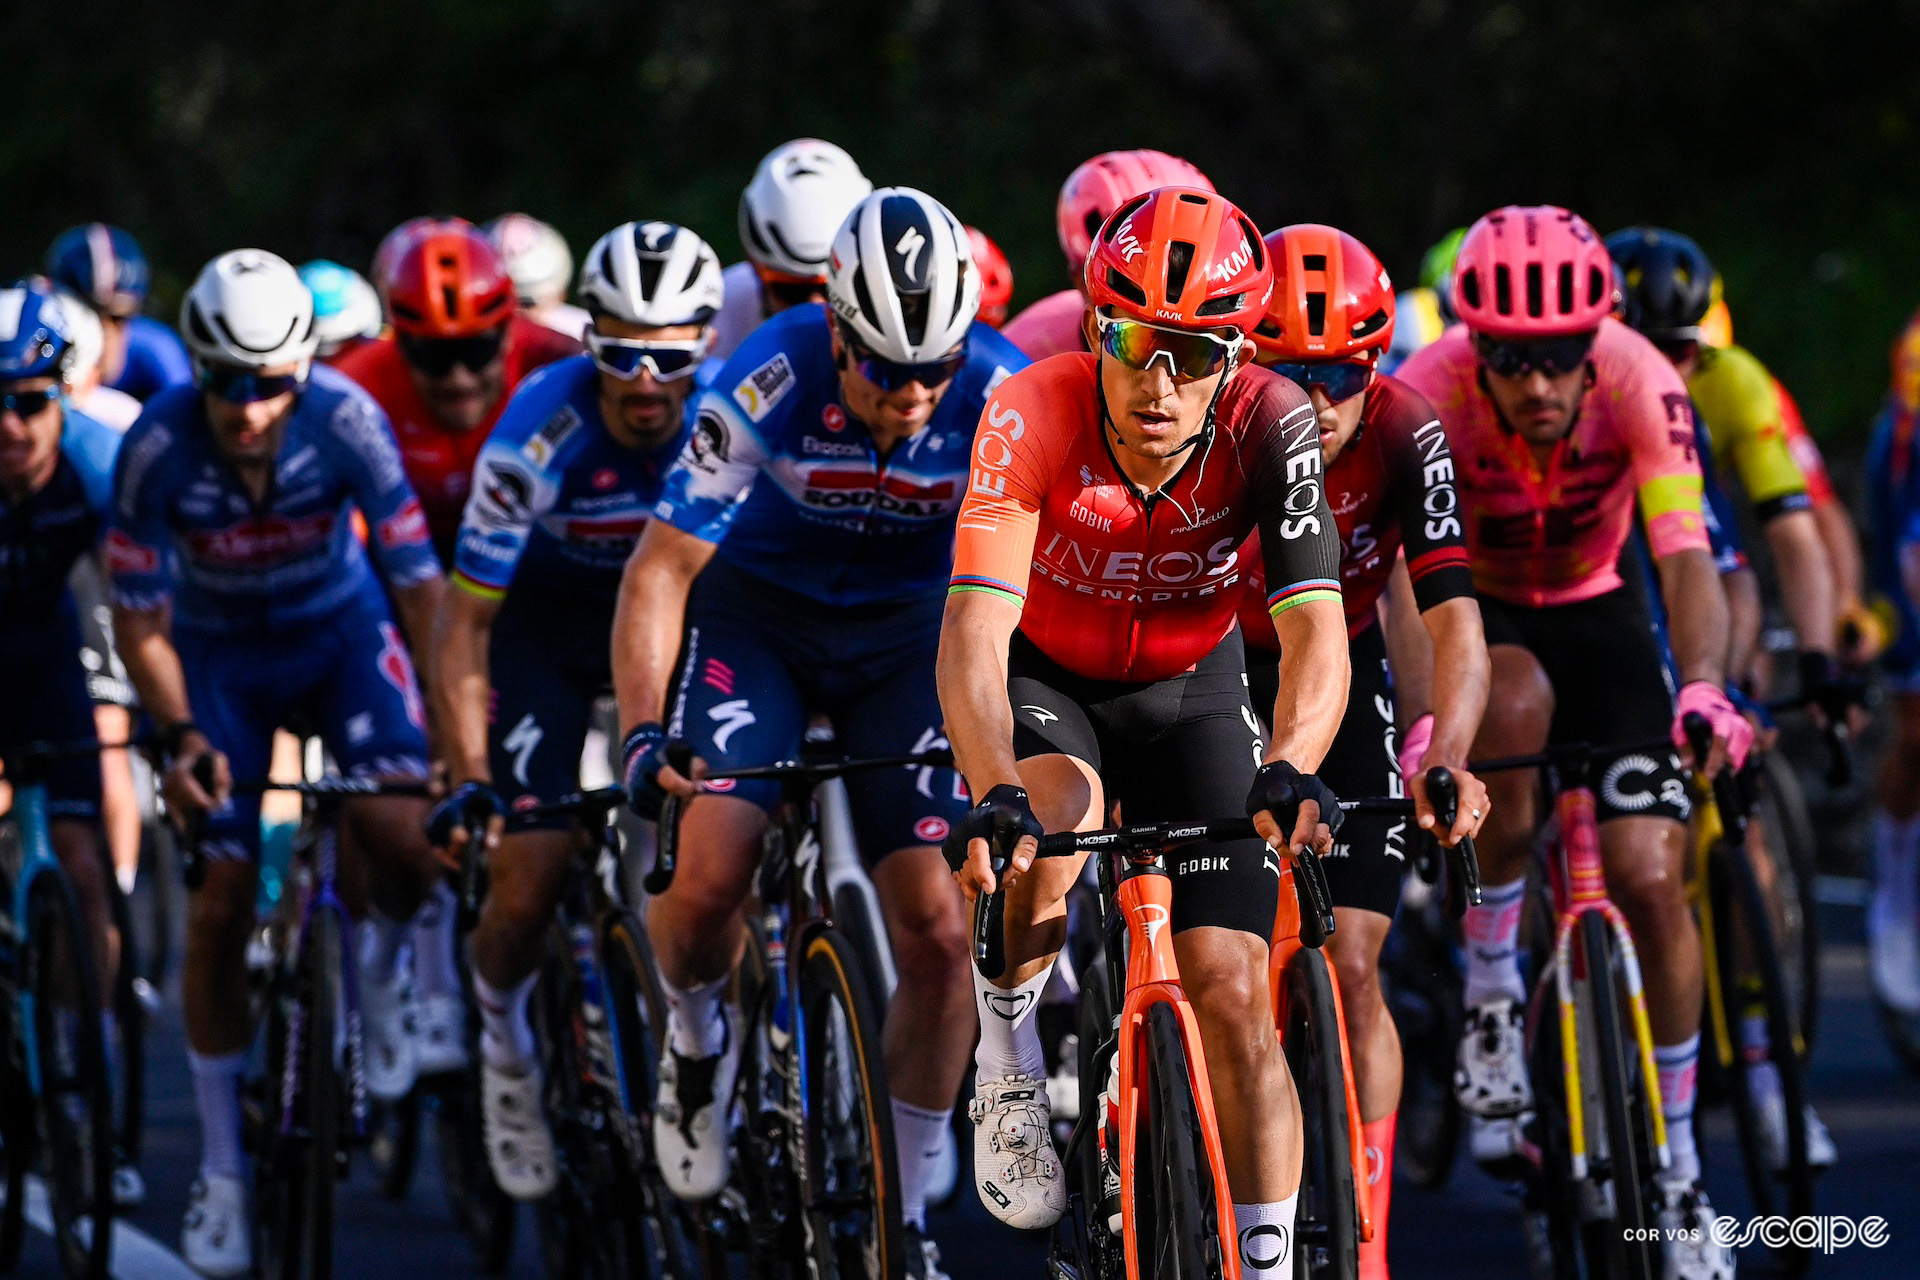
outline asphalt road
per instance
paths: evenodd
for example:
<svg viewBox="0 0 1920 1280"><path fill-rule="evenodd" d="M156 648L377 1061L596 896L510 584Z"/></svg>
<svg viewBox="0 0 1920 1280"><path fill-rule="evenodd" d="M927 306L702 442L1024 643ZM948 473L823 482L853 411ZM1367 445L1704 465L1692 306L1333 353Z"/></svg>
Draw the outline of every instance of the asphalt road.
<svg viewBox="0 0 1920 1280"><path fill-rule="evenodd" d="M1858 909L1827 909L1826 999L1813 1073L1816 1103L1834 1133L1842 1158L1820 1187L1820 1212L1886 1218L1892 1241L1878 1250L1857 1246L1815 1262L1813 1273L1888 1280L1920 1272L1920 1082L1904 1072L1882 1039L1868 999ZM1390 1252L1393 1272L1401 1278L1523 1276L1525 1264L1515 1201L1463 1158L1444 1190L1422 1193L1403 1184L1394 1191ZM144 1161L149 1201L127 1219L116 1273L127 1280L169 1280L190 1275L173 1255L199 1152L176 1003L169 1001L161 1016L150 1059L149 1139ZM416 1179L406 1199L392 1202L378 1195L366 1161L360 1161L339 1200L339 1275L360 1280L479 1276L467 1245L452 1225L438 1180L429 1124ZM955 1278L1042 1276L1044 1243L993 1223L965 1187L952 1206L935 1214L932 1225ZM1709 1186L1721 1211L1745 1217L1748 1211L1730 1120L1723 1112L1707 1120ZM531 1214L523 1209L508 1276L531 1278L542 1275ZM31 1232L21 1267L27 1277L55 1277L57 1269L47 1237ZM1765 1259L1743 1255L1743 1270L1759 1274Z"/></svg>

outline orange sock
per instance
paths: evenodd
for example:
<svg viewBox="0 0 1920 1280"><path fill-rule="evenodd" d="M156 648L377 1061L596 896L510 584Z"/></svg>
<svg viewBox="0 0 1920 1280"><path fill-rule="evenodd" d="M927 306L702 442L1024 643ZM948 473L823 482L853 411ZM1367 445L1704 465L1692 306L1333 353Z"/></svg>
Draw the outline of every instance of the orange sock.
<svg viewBox="0 0 1920 1280"><path fill-rule="evenodd" d="M1388 1280L1387 1235L1397 1111L1363 1125L1362 1133L1366 1151L1372 1216L1374 1231L1372 1239L1360 1243L1358 1262L1358 1280Z"/></svg>

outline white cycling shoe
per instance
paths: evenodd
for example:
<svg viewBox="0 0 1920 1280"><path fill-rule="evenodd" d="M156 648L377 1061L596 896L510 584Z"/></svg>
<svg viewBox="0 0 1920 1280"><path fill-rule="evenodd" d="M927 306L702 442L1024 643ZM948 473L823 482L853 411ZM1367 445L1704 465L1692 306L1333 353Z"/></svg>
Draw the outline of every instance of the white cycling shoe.
<svg viewBox="0 0 1920 1280"><path fill-rule="evenodd" d="M1505 997L1496 997L1469 1009L1466 1028L1458 1052L1454 1086L1461 1107L1475 1115L1488 1118L1513 1116L1532 1108L1533 1100L1525 1055L1524 1012L1518 1003Z"/></svg>
<svg viewBox="0 0 1920 1280"><path fill-rule="evenodd" d="M247 1275L252 1269L250 1230L244 1185L239 1178L213 1177L194 1181L182 1232L182 1253L186 1262L202 1275L217 1279Z"/></svg>
<svg viewBox="0 0 1920 1280"><path fill-rule="evenodd" d="M1777 1077L1771 1072L1772 1063L1747 1067L1750 1089L1759 1123L1765 1166L1776 1174L1785 1171L1788 1162L1787 1110ZM1808 1166L1816 1172L1831 1167L1837 1159L1837 1151L1830 1132L1808 1102L1803 1108Z"/></svg>
<svg viewBox="0 0 1920 1280"><path fill-rule="evenodd" d="M463 1071L468 1065L467 1040L467 1009L458 997L447 995L433 995L421 998L416 1004L414 1045L418 1075L425 1076Z"/></svg>
<svg viewBox="0 0 1920 1280"><path fill-rule="evenodd" d="M1891 920L1877 902L1868 917L1870 972L1874 994L1879 1002L1896 1013L1910 1017L1920 1015L1920 928L1911 920Z"/></svg>
<svg viewBox="0 0 1920 1280"><path fill-rule="evenodd" d="M1657 1224L1664 1246L1663 1280L1732 1280L1735 1270L1733 1250L1715 1239L1714 1225L1717 1216L1700 1186L1695 1184L1662 1187L1664 1201L1658 1213Z"/></svg>
<svg viewBox="0 0 1920 1280"><path fill-rule="evenodd" d="M685 1058L674 1049L671 1016L660 1063L653 1126L654 1155L669 1190L686 1201L701 1201L716 1196L725 1186L730 1173L729 1112L741 1057L739 1015L731 1006L722 1006L725 1039L720 1053L706 1058Z"/></svg>
<svg viewBox="0 0 1920 1280"><path fill-rule="evenodd" d="M1052 1141L1050 1108L1046 1082L1020 1073L990 1081L978 1080L968 1114L975 1126L974 1155L976 1186L981 1201L998 1220L1017 1229L1031 1230L1050 1227L1060 1219L1067 1205L1064 1171Z"/></svg>
<svg viewBox="0 0 1920 1280"><path fill-rule="evenodd" d="M518 1201L538 1201L552 1192L557 1183L557 1164L552 1135L544 1114L540 1074L532 1066L517 1074L483 1063L482 1076L484 1140L494 1178L504 1192Z"/></svg>
<svg viewBox="0 0 1920 1280"><path fill-rule="evenodd" d="M387 982L364 982L361 987L362 1037L367 1092L375 1099L389 1102L401 1099L413 1088L418 1072L415 1044L416 1029L415 1010L408 981L398 976Z"/></svg>

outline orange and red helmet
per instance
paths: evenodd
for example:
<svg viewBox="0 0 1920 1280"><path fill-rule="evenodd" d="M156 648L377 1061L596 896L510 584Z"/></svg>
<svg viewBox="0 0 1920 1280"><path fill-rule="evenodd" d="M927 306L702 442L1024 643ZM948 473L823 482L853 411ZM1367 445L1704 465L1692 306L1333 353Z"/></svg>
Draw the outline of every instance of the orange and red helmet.
<svg viewBox="0 0 1920 1280"><path fill-rule="evenodd" d="M1156 189L1122 203L1099 230L1084 268L1085 294L1093 307L1156 326L1196 331L1237 330L1241 336L1250 333L1267 311L1275 281L1268 251L1252 221L1225 197L1196 187L1169 186Z"/></svg>
<svg viewBox="0 0 1920 1280"><path fill-rule="evenodd" d="M472 336L498 328L509 320L518 305L514 285L497 251L482 232L462 219L449 219L416 228L400 248L390 268L385 290L389 316L398 332L423 338L452 338Z"/></svg>
<svg viewBox="0 0 1920 1280"><path fill-rule="evenodd" d="M1322 224L1296 224L1269 234L1264 240L1273 262L1275 281L1271 304L1252 332L1257 361L1290 363L1350 360L1387 347L1394 327L1395 298L1389 277L1377 257L1353 235Z"/></svg>
<svg viewBox="0 0 1920 1280"><path fill-rule="evenodd" d="M1006 320L1013 295L1014 284L1011 266L1004 254L994 241L979 229L968 225L966 229L970 241L973 263L981 278L981 289L978 319L997 330Z"/></svg>

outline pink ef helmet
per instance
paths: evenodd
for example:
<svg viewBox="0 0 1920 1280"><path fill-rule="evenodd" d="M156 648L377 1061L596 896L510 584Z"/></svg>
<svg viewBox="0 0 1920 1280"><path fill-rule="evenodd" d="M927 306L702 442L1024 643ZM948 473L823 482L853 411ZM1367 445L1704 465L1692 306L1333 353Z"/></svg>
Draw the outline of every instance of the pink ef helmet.
<svg viewBox="0 0 1920 1280"><path fill-rule="evenodd" d="M1458 252L1450 295L1455 313L1473 332L1502 340L1526 340L1593 332L1614 309L1615 289L1613 266L1604 242L1583 218L1559 206L1511 206L1495 210L1472 224Z"/></svg>
<svg viewBox="0 0 1920 1280"><path fill-rule="evenodd" d="M1184 186L1214 192L1212 182L1189 162L1153 149L1105 152L1081 164L1067 178L1057 199L1056 214L1059 240L1073 277L1079 278L1097 232L1116 208L1131 198L1163 186Z"/></svg>

